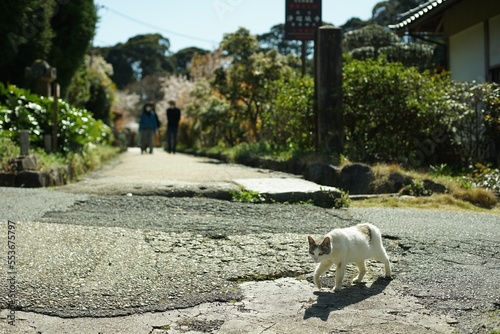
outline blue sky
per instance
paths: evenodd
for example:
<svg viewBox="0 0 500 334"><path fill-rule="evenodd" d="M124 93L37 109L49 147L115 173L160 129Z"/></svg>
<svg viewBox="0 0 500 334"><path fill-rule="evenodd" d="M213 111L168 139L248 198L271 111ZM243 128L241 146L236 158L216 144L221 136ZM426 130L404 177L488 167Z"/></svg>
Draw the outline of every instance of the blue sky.
<svg viewBox="0 0 500 334"><path fill-rule="evenodd" d="M235 32L239 27L245 27L253 34L261 34L270 31L271 26L285 22L285 0L133 0L96 0L95 2L99 7L99 21L96 35L94 42L94 46L108 46L127 41L131 37L141 34L154 33L160 33L170 40L172 53L187 47L196 46L204 49L213 50L217 48L225 33ZM322 11L323 21L339 26L343 24L352 17L367 19L371 17L371 9L381 0L322 0Z"/></svg>

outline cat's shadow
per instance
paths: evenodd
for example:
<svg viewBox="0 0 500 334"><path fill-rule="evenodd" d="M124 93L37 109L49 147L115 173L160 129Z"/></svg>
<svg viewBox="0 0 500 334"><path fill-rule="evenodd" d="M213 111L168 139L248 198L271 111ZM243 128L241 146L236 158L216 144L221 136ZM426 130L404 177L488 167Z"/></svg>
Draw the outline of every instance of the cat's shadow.
<svg viewBox="0 0 500 334"><path fill-rule="evenodd" d="M392 280L380 277L368 287L364 283L353 285L349 287L345 287L341 290L337 292L324 290L325 291L317 291L313 293L318 296L316 303L312 305L305 311L304 320L311 318L318 318L324 321L327 321L331 313L345 308L349 306L360 302L368 298L382 293Z"/></svg>

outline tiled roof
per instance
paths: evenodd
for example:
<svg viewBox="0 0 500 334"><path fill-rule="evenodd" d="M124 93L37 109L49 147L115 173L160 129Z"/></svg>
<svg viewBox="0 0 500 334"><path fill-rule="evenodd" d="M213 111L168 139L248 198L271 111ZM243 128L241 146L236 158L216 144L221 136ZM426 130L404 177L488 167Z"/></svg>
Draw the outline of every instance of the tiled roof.
<svg viewBox="0 0 500 334"><path fill-rule="evenodd" d="M419 6L399 15L398 18L400 20L399 23L393 25L389 25L389 29L400 29L404 28L433 14L436 14L460 0L431 0L419 5Z"/></svg>

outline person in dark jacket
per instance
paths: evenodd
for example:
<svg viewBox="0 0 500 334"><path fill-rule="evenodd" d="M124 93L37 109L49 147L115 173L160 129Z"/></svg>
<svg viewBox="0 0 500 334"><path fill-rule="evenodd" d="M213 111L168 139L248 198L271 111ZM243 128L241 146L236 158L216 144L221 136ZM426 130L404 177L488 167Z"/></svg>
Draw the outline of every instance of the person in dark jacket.
<svg viewBox="0 0 500 334"><path fill-rule="evenodd" d="M157 130L158 126L158 118L156 113L154 109L154 104L150 102L145 104L141 115L139 123L140 139L141 154L145 153L147 148L149 148L149 153L152 154L154 145L154 135Z"/></svg>
<svg viewBox="0 0 500 334"><path fill-rule="evenodd" d="M176 153L176 149L178 138L178 131L179 123L181 116L181 110L176 107L175 101L171 100L169 103L169 107L166 111L167 121L167 153Z"/></svg>

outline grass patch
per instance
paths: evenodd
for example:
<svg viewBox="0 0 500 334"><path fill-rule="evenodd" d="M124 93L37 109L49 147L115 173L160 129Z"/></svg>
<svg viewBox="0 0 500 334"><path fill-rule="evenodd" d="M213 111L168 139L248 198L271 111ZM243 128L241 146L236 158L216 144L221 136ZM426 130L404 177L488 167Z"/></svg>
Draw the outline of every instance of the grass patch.
<svg viewBox="0 0 500 334"><path fill-rule="evenodd" d="M240 191L230 191L232 197L232 201L243 203L270 203L271 201L265 196L264 195L257 192L247 190L243 188L240 188Z"/></svg>
<svg viewBox="0 0 500 334"><path fill-rule="evenodd" d="M448 194L435 194L428 197L416 197L406 196L398 197L390 196L383 196L360 200L352 201L351 207L356 208L382 207L401 208L432 209L437 210L460 211L470 211L482 213L487 213L500 214L500 205L497 204L495 207L488 209L483 208L466 201L456 198L452 195Z"/></svg>

